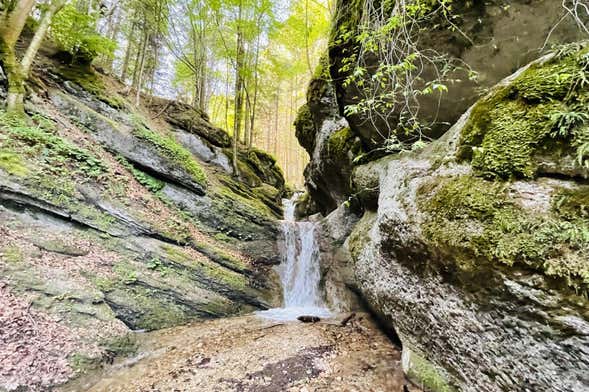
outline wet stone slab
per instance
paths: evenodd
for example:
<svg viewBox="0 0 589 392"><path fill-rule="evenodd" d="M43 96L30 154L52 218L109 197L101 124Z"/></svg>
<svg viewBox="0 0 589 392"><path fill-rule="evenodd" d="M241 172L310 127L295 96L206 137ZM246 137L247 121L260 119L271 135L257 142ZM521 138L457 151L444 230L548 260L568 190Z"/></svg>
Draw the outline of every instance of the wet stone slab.
<svg viewBox="0 0 589 392"><path fill-rule="evenodd" d="M171 329L144 335L137 359L130 359L76 381L63 388L61 392L82 391L242 391L246 392L311 391L420 391L408 382L402 372L400 351L377 328L368 315L360 314L343 326L338 321L324 321L314 324L305 324L298 322L275 322L251 316L208 321L185 327Z"/></svg>

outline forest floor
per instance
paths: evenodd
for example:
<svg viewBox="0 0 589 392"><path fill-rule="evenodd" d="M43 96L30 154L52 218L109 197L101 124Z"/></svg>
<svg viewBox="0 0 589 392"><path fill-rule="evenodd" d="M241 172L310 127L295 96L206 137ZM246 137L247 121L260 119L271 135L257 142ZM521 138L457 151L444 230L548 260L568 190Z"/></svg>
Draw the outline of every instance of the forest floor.
<svg viewBox="0 0 589 392"><path fill-rule="evenodd" d="M343 327L339 321L330 321L313 324L274 322L250 316L213 320L143 335L140 348L134 358L115 364L97 373L83 377L62 388L62 392L85 391L244 391L267 392L290 391L353 391L420 392L407 381L401 369L401 353L377 327L372 319L364 314L359 314Z"/></svg>

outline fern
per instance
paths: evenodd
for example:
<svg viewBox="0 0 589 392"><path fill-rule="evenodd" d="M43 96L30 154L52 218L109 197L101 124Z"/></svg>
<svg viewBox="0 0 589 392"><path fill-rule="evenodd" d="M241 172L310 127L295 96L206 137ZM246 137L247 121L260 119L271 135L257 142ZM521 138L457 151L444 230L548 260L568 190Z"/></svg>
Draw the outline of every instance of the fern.
<svg viewBox="0 0 589 392"><path fill-rule="evenodd" d="M550 135L555 138L559 137L564 138L571 136L573 136L574 130L589 121L589 114L584 112L572 111L558 111L551 115L551 120L555 125Z"/></svg>

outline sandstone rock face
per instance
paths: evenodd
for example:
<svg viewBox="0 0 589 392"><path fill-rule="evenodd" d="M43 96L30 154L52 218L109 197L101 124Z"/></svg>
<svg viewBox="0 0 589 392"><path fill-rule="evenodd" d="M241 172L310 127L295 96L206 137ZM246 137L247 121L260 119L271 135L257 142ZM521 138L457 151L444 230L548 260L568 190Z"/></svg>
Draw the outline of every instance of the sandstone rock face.
<svg viewBox="0 0 589 392"><path fill-rule="evenodd" d="M433 21L419 33L418 46L424 49L434 49L464 62L480 76L474 83L463 70L450 77L455 80L448 85L449 91L441 95L423 96L420 102L420 121L435 124L428 133L435 138L443 134L480 96L480 91L490 87L539 56L553 44L573 42L582 37L570 18L566 18L560 2L549 0L531 2L522 0L476 2L452 1L453 27L445 20ZM345 108L358 103L358 88L353 84L344 83L352 71L345 64L345 60L357 53L355 37L362 15L363 1L340 1L338 5L328 55L309 88L307 105L301 109L297 123L297 136L312 158L306 173L308 191L324 213L332 211L352 194L349 182L353 159L366 153L361 159L372 160L382 155L383 141L389 136L382 130L395 128L400 113L387 114L388 127L377 119L367 120L365 116L343 116ZM378 64L379 59L367 59L367 70ZM344 143L328 144L331 137ZM549 171L551 164L545 165ZM428 80L427 72L423 77Z"/></svg>
<svg viewBox="0 0 589 392"><path fill-rule="evenodd" d="M576 124L563 135L551 131L559 127L558 116L551 111L574 107L586 113L587 92L585 88L560 86L568 67L580 67L577 78L589 73L583 61L586 51L582 45L568 54L546 56L512 75L466 112L446 135L422 151L387 157L355 168L352 183L359 196L323 220L325 239L336 238L342 248L336 263L340 275L333 278L333 247L323 258L326 288L331 292L356 292L403 343L403 362L408 375L433 391L494 391L517 390L542 391L583 391L589 389L589 304L586 297L589 284L589 214L589 190L582 146L587 134L583 123ZM516 105L519 109L500 116L502 108ZM552 162L551 171L545 170L545 160ZM347 222L355 227L349 236ZM364 211L352 207L358 203Z"/></svg>

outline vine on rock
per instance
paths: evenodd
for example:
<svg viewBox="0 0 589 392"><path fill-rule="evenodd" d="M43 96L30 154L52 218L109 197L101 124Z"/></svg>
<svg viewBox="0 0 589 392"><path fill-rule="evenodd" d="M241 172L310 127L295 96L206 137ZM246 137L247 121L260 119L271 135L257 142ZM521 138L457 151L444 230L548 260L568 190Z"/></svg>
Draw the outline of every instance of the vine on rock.
<svg viewBox="0 0 589 392"><path fill-rule="evenodd" d="M351 116L361 116L378 130L382 138L386 140L386 148L390 150L401 150L410 147L414 149L422 147L427 139L426 132L435 123L436 119L426 122L420 117L420 97L428 95L435 96L439 101L458 70L464 70L470 79L475 79L477 75L460 59L454 58L433 48L423 48L419 46L418 35L423 32L424 26L436 20L441 20L451 28L470 40L456 25L457 16L453 12L453 0L404 0L392 1L364 0L359 26L355 32L345 25L340 28L339 43L353 41L356 49L353 54L345 58L340 72L348 75L344 87L354 86L357 92L356 103L346 107L345 114ZM374 66L374 59L378 60L378 65Z"/></svg>

